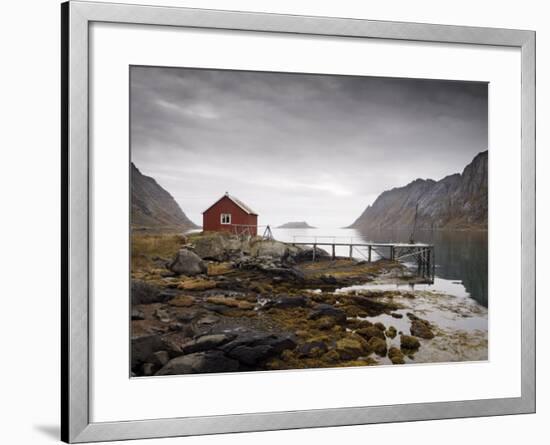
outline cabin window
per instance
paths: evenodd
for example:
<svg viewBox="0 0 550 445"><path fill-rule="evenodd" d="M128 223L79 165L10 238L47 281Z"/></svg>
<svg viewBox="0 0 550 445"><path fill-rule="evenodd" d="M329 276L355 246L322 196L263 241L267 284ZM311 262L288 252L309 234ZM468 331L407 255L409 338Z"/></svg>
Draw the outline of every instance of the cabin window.
<svg viewBox="0 0 550 445"><path fill-rule="evenodd" d="M223 213L225 214L221 214L221 224L231 224L231 214Z"/></svg>

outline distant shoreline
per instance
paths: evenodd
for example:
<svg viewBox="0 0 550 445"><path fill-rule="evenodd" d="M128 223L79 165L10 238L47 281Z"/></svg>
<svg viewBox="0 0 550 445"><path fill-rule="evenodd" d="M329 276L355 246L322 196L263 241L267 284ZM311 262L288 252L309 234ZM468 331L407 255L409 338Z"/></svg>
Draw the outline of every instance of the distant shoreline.
<svg viewBox="0 0 550 445"><path fill-rule="evenodd" d="M305 221L300 221L296 222L288 222L274 228L279 229L315 229L318 227L311 226Z"/></svg>

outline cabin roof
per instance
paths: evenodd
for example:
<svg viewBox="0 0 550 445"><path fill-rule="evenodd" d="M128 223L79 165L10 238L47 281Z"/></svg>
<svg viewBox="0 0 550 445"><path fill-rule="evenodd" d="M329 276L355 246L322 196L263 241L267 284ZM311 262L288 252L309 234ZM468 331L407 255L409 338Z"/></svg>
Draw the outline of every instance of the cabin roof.
<svg viewBox="0 0 550 445"><path fill-rule="evenodd" d="M257 213L244 203L242 201L226 192L221 198L216 201L204 211L201 213L205 213L221 201L222 199L227 198L229 199L246 213L250 215L258 215Z"/></svg>

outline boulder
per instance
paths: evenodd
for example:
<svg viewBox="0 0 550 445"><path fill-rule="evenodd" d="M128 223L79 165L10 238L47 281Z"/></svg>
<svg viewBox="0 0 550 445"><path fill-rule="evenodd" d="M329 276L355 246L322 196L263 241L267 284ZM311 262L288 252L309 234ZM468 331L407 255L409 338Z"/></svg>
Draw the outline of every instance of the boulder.
<svg viewBox="0 0 550 445"><path fill-rule="evenodd" d="M156 309L155 310L153 314L158 320L164 323L169 323L175 320L172 314L167 308L161 307Z"/></svg>
<svg viewBox="0 0 550 445"><path fill-rule="evenodd" d="M230 306L225 305L221 304L217 304L205 302L202 306L202 307L210 312L222 315L226 315L232 312L234 312L234 308Z"/></svg>
<svg viewBox="0 0 550 445"><path fill-rule="evenodd" d="M330 317L334 319L336 323L341 324L345 323L347 319L346 313L342 310L328 304L318 304L314 309L309 315L309 319L315 320L319 319L323 317Z"/></svg>
<svg viewBox="0 0 550 445"><path fill-rule="evenodd" d="M154 353L149 357L148 361L159 368L163 366L170 360L170 356L168 352L169 351L162 350Z"/></svg>
<svg viewBox="0 0 550 445"><path fill-rule="evenodd" d="M288 349L295 349L296 343L290 336L258 332L253 331L240 334L233 340L218 347L229 356L237 360L247 366L253 366L268 358L279 354Z"/></svg>
<svg viewBox="0 0 550 445"><path fill-rule="evenodd" d="M431 329L431 325L426 320L418 319L413 319L411 325L410 330L411 334L417 337L427 339L431 339L435 337Z"/></svg>
<svg viewBox="0 0 550 445"><path fill-rule="evenodd" d="M140 310L134 307L131 311L131 319L134 320L144 320L145 318L145 317L144 313Z"/></svg>
<svg viewBox="0 0 550 445"><path fill-rule="evenodd" d="M364 340L357 336L358 337L353 338L349 337L345 337L341 339L336 342L335 349L339 356L343 360L352 360L357 358L363 355L368 355L369 351L367 344Z"/></svg>
<svg viewBox="0 0 550 445"><path fill-rule="evenodd" d="M164 343L158 335L154 334L150 335L146 335L136 336L131 339L131 358L132 368L134 368L138 365L146 362L147 359L155 352L163 349Z"/></svg>
<svg viewBox="0 0 550 445"><path fill-rule="evenodd" d="M374 326L370 326L356 330L356 333L359 334L369 340L373 337L376 337L385 340L385 335L383 331Z"/></svg>
<svg viewBox="0 0 550 445"><path fill-rule="evenodd" d="M397 304L386 301L384 302L376 301L376 297L371 297L363 295L351 295L347 298L349 298L353 304L359 306L368 312L372 316L377 316L383 313L386 313L397 308Z"/></svg>
<svg viewBox="0 0 550 445"><path fill-rule="evenodd" d="M142 375L145 376L150 376L154 375L154 373L155 365L151 363L144 363L142 366Z"/></svg>
<svg viewBox="0 0 550 445"><path fill-rule="evenodd" d="M328 349L326 344L322 341L311 341L300 345L297 347L297 351L300 357L318 358L322 356Z"/></svg>
<svg viewBox="0 0 550 445"><path fill-rule="evenodd" d="M278 278L278 279L282 280L305 281L305 275L299 270L295 268L291 267L276 267L272 266L270 267L260 267L260 271L261 270L275 276L274 278Z"/></svg>
<svg viewBox="0 0 550 445"><path fill-rule="evenodd" d="M308 302L307 298L303 296L290 296L285 294L281 294L274 299L269 301L265 304L264 308L272 308L283 309L292 308L303 307L307 306Z"/></svg>
<svg viewBox="0 0 550 445"><path fill-rule="evenodd" d="M377 328L383 332L383 330L384 332L386 328L385 326L382 322L377 322L373 325Z"/></svg>
<svg viewBox="0 0 550 445"><path fill-rule="evenodd" d="M157 376L168 375L191 374L204 373L233 372L239 370L239 362L226 356L222 351L215 350L211 351L194 353L177 357L171 360L156 373Z"/></svg>
<svg viewBox="0 0 550 445"><path fill-rule="evenodd" d="M395 327L394 326L389 326L385 332L386 336L393 339L394 338L396 337L397 333L397 331Z"/></svg>
<svg viewBox="0 0 550 445"><path fill-rule="evenodd" d="M160 288L156 286L146 282L139 280L131 280L131 297L133 305L142 304L147 304L161 302L165 301L166 297L162 294Z"/></svg>
<svg viewBox="0 0 550 445"><path fill-rule="evenodd" d="M289 254L289 250L287 244L279 241L273 240L257 240L251 244L250 254L254 257L267 257L278 260L282 260L286 258Z"/></svg>
<svg viewBox="0 0 550 445"><path fill-rule="evenodd" d="M388 356L390 360L391 360L393 364L404 364L405 362L405 357L401 350L393 346L389 348L388 355Z"/></svg>
<svg viewBox="0 0 550 445"><path fill-rule="evenodd" d="M214 334L210 335L204 335L185 344L181 346L181 350L184 354L188 354L198 352L206 351L217 347L235 338L236 334Z"/></svg>
<svg viewBox="0 0 550 445"><path fill-rule="evenodd" d="M415 350L419 348L420 347L420 343L416 337L403 334L402 334L400 338L400 342L401 346L402 349Z"/></svg>
<svg viewBox="0 0 550 445"><path fill-rule="evenodd" d="M368 342L369 351L370 350L374 352L378 355L382 357L386 355L387 351L387 346L386 341L381 339L381 338L374 336L373 335Z"/></svg>
<svg viewBox="0 0 550 445"><path fill-rule="evenodd" d="M338 284L338 280L332 275L328 274L329 275L324 275L320 276L320 279L323 283L331 285L335 285Z"/></svg>
<svg viewBox="0 0 550 445"><path fill-rule="evenodd" d="M215 232L211 232L209 233L205 233L192 239L193 250L200 258L209 260L220 261L225 261L232 258L237 258L249 252L248 242L240 240L238 236L232 235L227 233Z"/></svg>
<svg viewBox="0 0 550 445"><path fill-rule="evenodd" d="M210 326L216 323L220 320L219 317L216 316L212 314L207 314L199 318L196 322L196 324L200 326Z"/></svg>
<svg viewBox="0 0 550 445"><path fill-rule="evenodd" d="M290 253L293 259L298 262L305 261L313 259L313 252L314 250L312 246L296 246ZM322 249L317 247L315 250L315 258L329 257L329 253Z"/></svg>
<svg viewBox="0 0 550 445"><path fill-rule="evenodd" d="M191 340L189 333L179 332L176 332L163 336L162 341L163 345L161 350L168 352L169 358L173 358L182 355L181 347L187 343ZM150 358L149 360L154 361Z"/></svg>
<svg viewBox="0 0 550 445"><path fill-rule="evenodd" d="M255 257L244 257L237 261L236 262L237 267L248 270L257 270L273 276L273 281L295 280L302 281L305 279L305 275L299 270L288 265L288 263L280 259L273 258L269 256L257 256Z"/></svg>
<svg viewBox="0 0 550 445"><path fill-rule="evenodd" d="M234 258L238 258L244 255L245 256L250 255L250 242L247 240L235 235L225 236L223 244L226 252L226 256L230 259Z"/></svg>
<svg viewBox="0 0 550 445"><path fill-rule="evenodd" d="M317 328L321 330L330 330L334 328L337 324L334 318L327 316L326 316L319 318L317 321Z"/></svg>
<svg viewBox="0 0 550 445"><path fill-rule="evenodd" d="M207 272L207 266L197 254L185 248L181 248L176 255L173 261L168 265L168 269L169 269L176 274L182 275L192 276L203 273Z"/></svg>
<svg viewBox="0 0 550 445"><path fill-rule="evenodd" d="M259 362L268 358L274 355L272 346L267 344L261 344L253 346L238 346L232 349L228 354L230 357L234 358L244 365L249 366L254 366Z"/></svg>

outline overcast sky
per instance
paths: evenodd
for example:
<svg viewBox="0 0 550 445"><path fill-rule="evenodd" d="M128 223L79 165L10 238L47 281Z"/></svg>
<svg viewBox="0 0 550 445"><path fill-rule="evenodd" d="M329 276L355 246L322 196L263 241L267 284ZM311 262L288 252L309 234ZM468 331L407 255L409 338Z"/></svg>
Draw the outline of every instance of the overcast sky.
<svg viewBox="0 0 550 445"><path fill-rule="evenodd" d="M227 191L240 199L259 213L259 224L277 225L290 221L305 221L317 227L339 227L351 224L384 190L403 185L417 178L437 179L460 171L479 152L487 149L487 84L481 83L344 76L146 67L131 67L131 158L142 173L152 177L173 195L185 213L196 223L202 224L201 212Z"/></svg>

